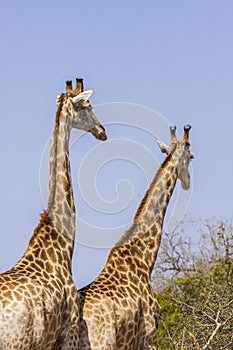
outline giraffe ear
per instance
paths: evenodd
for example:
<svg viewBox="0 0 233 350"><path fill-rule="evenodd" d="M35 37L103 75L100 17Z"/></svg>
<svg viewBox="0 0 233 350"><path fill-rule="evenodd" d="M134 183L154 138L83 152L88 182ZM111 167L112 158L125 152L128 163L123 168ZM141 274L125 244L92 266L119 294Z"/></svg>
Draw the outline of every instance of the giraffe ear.
<svg viewBox="0 0 233 350"><path fill-rule="evenodd" d="M169 152L169 148L166 144L161 141L157 140L157 143L160 148L161 152L164 153L168 154Z"/></svg>
<svg viewBox="0 0 233 350"><path fill-rule="evenodd" d="M75 103L75 104L79 102L86 102L88 99L89 101L89 99L93 93L93 90L89 90L82 92L76 96L72 98L73 103Z"/></svg>

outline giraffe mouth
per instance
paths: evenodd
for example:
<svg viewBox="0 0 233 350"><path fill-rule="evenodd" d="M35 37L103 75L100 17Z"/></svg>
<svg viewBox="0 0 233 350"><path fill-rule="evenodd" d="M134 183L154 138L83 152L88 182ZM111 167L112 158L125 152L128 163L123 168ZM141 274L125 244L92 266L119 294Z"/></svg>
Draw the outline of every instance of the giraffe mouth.
<svg viewBox="0 0 233 350"><path fill-rule="evenodd" d="M95 126L91 131L91 133L94 134L92 135L96 137L96 139L103 141L107 140L107 137L104 127L100 125L101 126Z"/></svg>

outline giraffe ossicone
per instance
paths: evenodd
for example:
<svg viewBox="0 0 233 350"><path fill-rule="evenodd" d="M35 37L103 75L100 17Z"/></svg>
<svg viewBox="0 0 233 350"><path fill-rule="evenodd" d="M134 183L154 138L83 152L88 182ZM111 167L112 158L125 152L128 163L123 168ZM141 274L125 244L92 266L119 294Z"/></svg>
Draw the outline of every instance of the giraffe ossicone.
<svg viewBox="0 0 233 350"><path fill-rule="evenodd" d="M0 350L10 349L15 350L79 350L79 337L78 333L79 321L79 297L72 277L71 264L75 234L75 209L72 186L69 155L69 139L72 128L77 128L92 133L98 140L105 140L107 137L104 129L93 112L88 98L91 96L90 91L83 94L83 80L78 77L75 90L72 89L72 82L68 81L66 85L66 93L61 94L57 100L57 109L55 123L52 138L50 157L50 171L49 196L47 208L41 215L41 219L32 236L25 252L21 259L8 271L0 275ZM74 98L81 94L81 98Z"/></svg>
<svg viewBox="0 0 233 350"><path fill-rule="evenodd" d="M151 275L158 252L161 239L164 216L178 178L179 178L184 189L188 189L190 185L190 177L188 169L190 161L193 157L190 151L189 136L190 127L185 126L182 140L177 140L175 133L175 128L170 128L171 140L169 147L160 141L158 141L161 151L168 154L159 168L136 212L131 226L111 250L104 268L98 277L90 284L80 290L80 345L82 350L100 350L104 349L125 350L157 350L156 332L160 316L160 307L154 296L151 284Z"/></svg>

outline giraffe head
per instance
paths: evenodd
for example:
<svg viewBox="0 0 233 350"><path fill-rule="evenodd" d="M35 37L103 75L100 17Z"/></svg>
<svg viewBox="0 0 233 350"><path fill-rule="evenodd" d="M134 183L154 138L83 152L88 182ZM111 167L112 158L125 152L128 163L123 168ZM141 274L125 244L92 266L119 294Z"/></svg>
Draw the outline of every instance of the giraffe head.
<svg viewBox="0 0 233 350"><path fill-rule="evenodd" d="M190 177L188 169L190 161L193 157L192 153L190 151L189 134L189 130L192 128L188 125L184 126L184 133L182 139L178 140L176 137L176 127L170 127L171 139L170 147L158 140L157 142L162 152L165 153L172 158L175 164L177 172L177 176L180 180L183 189L188 190L190 187Z"/></svg>
<svg viewBox="0 0 233 350"><path fill-rule="evenodd" d="M76 87L73 91L72 86L72 81L66 81L66 93L62 94L57 97L57 106L65 117L70 119L72 127L75 128L90 132L98 139L103 141L107 139L107 136L104 127L100 123L95 115L92 110L92 107L89 101L89 99L93 92L92 90L83 91L83 78L76 78Z"/></svg>

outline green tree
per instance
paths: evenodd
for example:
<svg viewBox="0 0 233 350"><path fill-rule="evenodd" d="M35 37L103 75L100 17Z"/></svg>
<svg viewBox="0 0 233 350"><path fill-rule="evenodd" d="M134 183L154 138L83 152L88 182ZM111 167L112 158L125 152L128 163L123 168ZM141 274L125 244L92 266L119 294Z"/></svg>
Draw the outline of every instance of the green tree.
<svg viewBox="0 0 233 350"><path fill-rule="evenodd" d="M194 241L184 235L185 229L185 222L170 235L165 234L154 273L154 284L158 300L162 308L162 315L159 326L158 335L159 348L168 350L189 349L229 350L233 348L233 234L232 226L229 222L213 221L199 222L199 239ZM193 229L189 232L193 235Z"/></svg>

